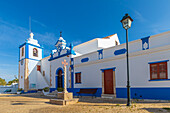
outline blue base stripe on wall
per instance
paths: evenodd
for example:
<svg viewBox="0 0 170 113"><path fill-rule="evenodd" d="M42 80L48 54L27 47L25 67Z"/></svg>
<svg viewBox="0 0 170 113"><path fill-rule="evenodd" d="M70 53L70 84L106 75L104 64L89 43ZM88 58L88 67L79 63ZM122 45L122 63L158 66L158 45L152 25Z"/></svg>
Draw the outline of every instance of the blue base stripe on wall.
<svg viewBox="0 0 170 113"><path fill-rule="evenodd" d="M134 99L148 99L163 100L170 100L170 88L131 88L131 98ZM127 89L125 88L116 88L116 92L117 98L127 98Z"/></svg>
<svg viewBox="0 0 170 113"><path fill-rule="evenodd" d="M131 88L131 99L148 99L163 100L170 100L170 87L168 88ZM127 88L116 88L116 94L117 98L127 98ZM95 89L95 88L67 88L68 92L73 92L73 96L78 96L77 92L81 91L79 90L82 89ZM102 88L97 88L98 89L95 95L97 96L95 97L101 97L102 92ZM93 95L87 94L80 94L83 96L91 96ZM55 90L57 89L55 88L50 88L50 92L54 91Z"/></svg>
<svg viewBox="0 0 170 113"><path fill-rule="evenodd" d="M97 91L95 95L97 96L95 97L101 97L102 92L102 88L67 88L68 92L73 92L73 96L78 96L77 92L81 91L79 90L82 89L97 89ZM94 95L88 94L81 94L81 96L92 96Z"/></svg>

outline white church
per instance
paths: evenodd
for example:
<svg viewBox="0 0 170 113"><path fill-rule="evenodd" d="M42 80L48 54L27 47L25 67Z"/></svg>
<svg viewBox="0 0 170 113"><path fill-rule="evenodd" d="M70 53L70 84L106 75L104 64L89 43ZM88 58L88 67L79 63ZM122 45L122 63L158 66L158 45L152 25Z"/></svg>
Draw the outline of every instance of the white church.
<svg viewBox="0 0 170 113"><path fill-rule="evenodd" d="M126 53L126 49L125 44L120 44L117 34L114 34L106 37L100 38L96 38L87 42L78 45L73 47L73 45L66 46L66 42L61 35L55 45L56 49L51 52L50 56L44 58L43 52L43 47L39 44L37 40L33 38L33 33L31 33L29 38L26 41L26 42L19 46L19 88L23 88L25 92L35 92L39 89L43 89L45 87L49 87L51 92L63 87L64 76L62 61L66 60L68 62L67 69L67 89L69 92L73 92L74 97L80 89L97 89L96 96L101 97L107 95L113 96L117 98L127 98L127 82ZM129 42L129 53L130 75L131 98L142 99L153 99L170 100L170 35L170 31L155 35L149 36L133 41ZM84 96L88 96L88 94L84 94Z"/></svg>

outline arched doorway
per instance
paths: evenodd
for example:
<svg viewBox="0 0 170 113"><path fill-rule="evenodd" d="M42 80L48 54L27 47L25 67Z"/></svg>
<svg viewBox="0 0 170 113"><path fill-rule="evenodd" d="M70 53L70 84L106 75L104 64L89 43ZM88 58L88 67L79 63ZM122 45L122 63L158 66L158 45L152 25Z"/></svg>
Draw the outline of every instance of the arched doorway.
<svg viewBox="0 0 170 113"><path fill-rule="evenodd" d="M56 85L56 89L59 88L63 88L64 87L63 83L64 85L64 78L63 74L64 72L62 68L60 66L56 71L56 76L55 77L56 81L55 79L56 84L54 85Z"/></svg>
<svg viewBox="0 0 170 113"><path fill-rule="evenodd" d="M62 83L63 85L62 81L63 82L62 78L63 80L62 76L62 72L61 68L58 72L58 88L63 88Z"/></svg>

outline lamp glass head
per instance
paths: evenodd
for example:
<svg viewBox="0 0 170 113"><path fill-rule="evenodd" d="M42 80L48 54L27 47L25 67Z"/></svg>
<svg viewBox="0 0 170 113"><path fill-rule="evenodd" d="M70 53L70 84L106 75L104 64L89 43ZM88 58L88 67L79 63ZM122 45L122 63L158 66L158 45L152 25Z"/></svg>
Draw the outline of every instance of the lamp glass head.
<svg viewBox="0 0 170 113"><path fill-rule="evenodd" d="M127 13L122 19L121 22L123 26L124 29L129 29L131 26L131 24L133 20Z"/></svg>

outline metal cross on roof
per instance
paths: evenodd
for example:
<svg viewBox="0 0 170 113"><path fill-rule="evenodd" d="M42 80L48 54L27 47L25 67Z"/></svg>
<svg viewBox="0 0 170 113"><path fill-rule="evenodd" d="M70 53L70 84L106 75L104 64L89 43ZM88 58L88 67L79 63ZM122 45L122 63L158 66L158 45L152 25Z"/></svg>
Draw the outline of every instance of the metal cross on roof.
<svg viewBox="0 0 170 113"><path fill-rule="evenodd" d="M68 64L65 59L63 62L62 60L62 65L63 63L64 67L68 65Z"/></svg>
<svg viewBox="0 0 170 113"><path fill-rule="evenodd" d="M60 37L62 37L62 31L60 31Z"/></svg>

